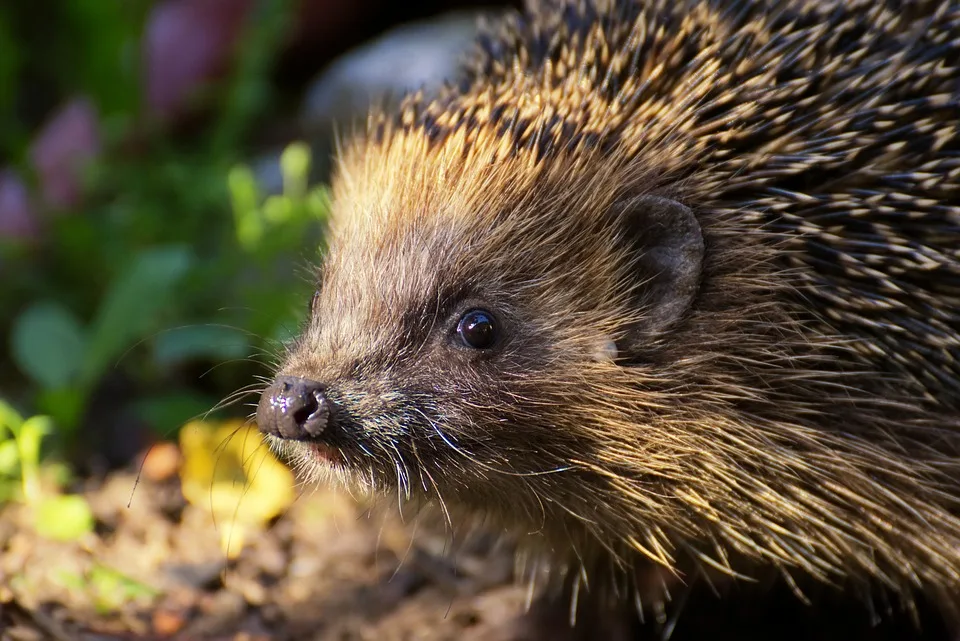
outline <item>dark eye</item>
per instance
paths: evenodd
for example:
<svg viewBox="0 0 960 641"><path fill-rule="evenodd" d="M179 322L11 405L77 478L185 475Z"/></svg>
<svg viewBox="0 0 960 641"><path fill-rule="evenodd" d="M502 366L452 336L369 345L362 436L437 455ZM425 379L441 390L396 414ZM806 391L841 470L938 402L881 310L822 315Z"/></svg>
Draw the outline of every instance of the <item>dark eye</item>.
<svg viewBox="0 0 960 641"><path fill-rule="evenodd" d="M488 349L493 345L497 337L497 326L494 317L488 312L479 309L466 312L458 322L456 331L460 339L465 346L475 349Z"/></svg>

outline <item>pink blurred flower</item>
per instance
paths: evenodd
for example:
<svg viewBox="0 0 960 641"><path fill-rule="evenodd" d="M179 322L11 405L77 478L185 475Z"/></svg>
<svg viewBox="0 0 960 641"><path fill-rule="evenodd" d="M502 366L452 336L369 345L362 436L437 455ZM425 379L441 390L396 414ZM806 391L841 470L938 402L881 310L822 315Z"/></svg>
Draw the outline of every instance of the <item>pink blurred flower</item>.
<svg viewBox="0 0 960 641"><path fill-rule="evenodd" d="M166 0L154 6L148 20L143 42L147 107L149 113L164 118L178 115L198 89L224 71L230 62L245 19L251 6L250 0Z"/></svg>
<svg viewBox="0 0 960 641"><path fill-rule="evenodd" d="M82 196L82 171L85 164L99 154L101 146L98 118L95 107L88 99L78 98L66 104L47 122L35 139L30 149L30 158L37 173L42 201L49 206L62 209L78 205Z"/></svg>
<svg viewBox="0 0 960 641"><path fill-rule="evenodd" d="M39 237L39 225L35 211L31 206L29 195L26 186L19 175L11 169L1 169L0 174L0 238L33 239Z"/></svg>

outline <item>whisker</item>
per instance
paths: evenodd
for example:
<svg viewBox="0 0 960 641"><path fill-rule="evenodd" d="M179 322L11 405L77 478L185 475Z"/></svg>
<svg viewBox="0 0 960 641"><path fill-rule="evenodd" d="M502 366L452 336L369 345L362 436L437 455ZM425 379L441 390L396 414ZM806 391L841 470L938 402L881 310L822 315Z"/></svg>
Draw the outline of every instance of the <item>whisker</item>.
<svg viewBox="0 0 960 641"><path fill-rule="evenodd" d="M567 465L547 470L534 471L528 472L518 472L496 468L481 461L469 452L457 446L440 428L437 424L426 415L423 411L416 407L412 408L423 417L435 432L448 447L479 467L487 471L509 476L522 477L530 477L541 476L560 473L575 469L575 465Z"/></svg>

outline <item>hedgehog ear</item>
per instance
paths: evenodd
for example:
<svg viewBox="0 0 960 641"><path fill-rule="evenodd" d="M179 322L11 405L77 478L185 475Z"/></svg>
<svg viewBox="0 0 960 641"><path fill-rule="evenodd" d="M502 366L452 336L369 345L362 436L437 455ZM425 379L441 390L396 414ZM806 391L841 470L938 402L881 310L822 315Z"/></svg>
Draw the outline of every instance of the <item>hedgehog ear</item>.
<svg viewBox="0 0 960 641"><path fill-rule="evenodd" d="M621 227L623 241L627 243L634 262L637 303L640 311L637 323L628 330L627 345L641 345L648 339L664 332L690 309L699 287L705 248L702 230L696 217L688 207L672 199L648 195L625 200L617 206L618 222Z"/></svg>

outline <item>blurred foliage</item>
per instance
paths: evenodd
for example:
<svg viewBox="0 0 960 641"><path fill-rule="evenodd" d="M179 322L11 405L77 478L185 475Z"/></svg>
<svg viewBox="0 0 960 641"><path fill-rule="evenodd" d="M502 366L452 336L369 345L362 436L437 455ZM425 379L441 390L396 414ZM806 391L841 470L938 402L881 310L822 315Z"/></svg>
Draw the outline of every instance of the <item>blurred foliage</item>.
<svg viewBox="0 0 960 641"><path fill-rule="evenodd" d="M110 376L129 382L130 398L109 398L110 403L134 409L134 415L160 433L170 435L181 425L262 373L262 361L296 330L304 315L310 284L302 267L316 258L320 224L326 210L325 192L305 185L310 158L303 145L292 146L283 156L285 194L265 198L243 160L251 155L251 135L276 106L268 75L295 6L293 0L260 0L248 22L234 73L204 94L210 112L201 130L176 137L142 122L139 40L150 3L146 0L120 3L80 0L40 11L29 3L3 3L0 7L0 166L7 162L29 177L27 146L39 123L31 120L78 94L91 98L100 113L105 136L103 157L85 174L85 203L77 209L46 216L40 244L0 242L0 344L0 359L15 366L0 368L0 388L18 407L51 417L56 434L53 445L68 448L89 416L91 400Z"/></svg>
<svg viewBox="0 0 960 641"><path fill-rule="evenodd" d="M101 614L115 612L132 601L149 603L160 595L160 591L146 584L136 581L116 570L101 564L94 564L90 570L83 575L67 571L61 571L52 579L66 588L92 596L96 610Z"/></svg>
<svg viewBox="0 0 960 641"><path fill-rule="evenodd" d="M108 118L132 118L139 106L140 90L136 53L139 39L152 0L136 0L120 3L79 0L57 3L52 7L46 3L13 2L0 4L0 124L0 158L22 160L35 118L56 105L60 98L74 94L88 95Z"/></svg>

